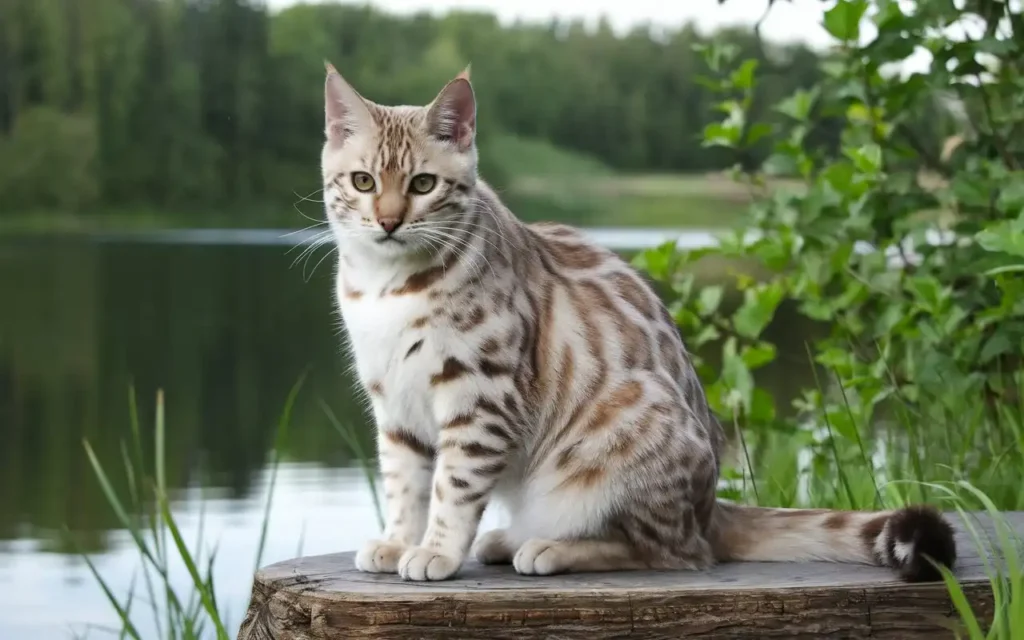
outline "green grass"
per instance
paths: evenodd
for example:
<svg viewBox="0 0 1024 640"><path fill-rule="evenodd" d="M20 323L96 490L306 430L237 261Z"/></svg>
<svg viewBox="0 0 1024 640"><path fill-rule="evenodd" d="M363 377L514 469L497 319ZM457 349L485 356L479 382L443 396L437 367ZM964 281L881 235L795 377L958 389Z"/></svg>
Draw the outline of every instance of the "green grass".
<svg viewBox="0 0 1024 640"><path fill-rule="evenodd" d="M546 179L553 178L570 179L575 178L610 177L615 173L612 169L596 158L558 147L542 139L532 138L508 134L497 134L489 137L486 141L488 155L493 157L504 173L517 178L540 177Z"/></svg>
<svg viewBox="0 0 1024 640"><path fill-rule="evenodd" d="M768 430L744 432L745 442L752 453L751 465L744 465L738 451L731 456L732 465L757 478L761 487L760 501L780 506L807 506L864 509L935 500L929 482L967 482L980 489L1002 510L1024 510L1024 383L1016 404L1004 404L994 411L972 398L949 397L916 409L900 398L894 398L867 418L859 421L847 405L853 402L838 385L822 380L816 392L836 395L848 410L837 414L812 416L795 432ZM744 494L743 499L754 499L753 494ZM895 482L910 479L910 485Z"/></svg>
<svg viewBox="0 0 1024 640"><path fill-rule="evenodd" d="M951 487L936 485L935 490L944 491L950 496L958 514L968 529L975 544L980 549L992 549L1005 561L998 564L990 560L986 554L982 554L993 597L993 615L991 620L980 620L969 604L962 587L951 572L943 566L939 568L963 626L959 637L966 637L972 640L1019 640L1024 637L1024 560L1021 555L1024 547L1018 534L1002 515L997 507L987 495L969 483L961 482ZM968 511L975 504L992 519L996 540L986 536Z"/></svg>
<svg viewBox="0 0 1024 640"><path fill-rule="evenodd" d="M94 578L120 620L119 637L142 640L138 615L148 616L160 640L197 640L212 635L218 640L228 640L228 621L217 601L213 570L217 553L216 547L204 539L204 511L200 512L197 540L191 547L184 538L172 512L165 470L165 418L163 392L158 392L153 430L154 453L151 465L145 460L139 418L133 391L129 396L131 441L122 444L122 458L116 465L124 473L128 488L128 496L118 495L109 471L115 467L98 459L88 441L84 442L85 452L107 501L130 538L139 555L139 565L128 594L122 599L114 592L86 553L81 554ZM261 565L277 471L295 400L303 382L303 376L290 391L279 420L270 461L270 484L260 534L254 569ZM180 593L170 581L170 567L175 560L185 565L191 582L186 593ZM74 546L74 540L68 531L68 543Z"/></svg>

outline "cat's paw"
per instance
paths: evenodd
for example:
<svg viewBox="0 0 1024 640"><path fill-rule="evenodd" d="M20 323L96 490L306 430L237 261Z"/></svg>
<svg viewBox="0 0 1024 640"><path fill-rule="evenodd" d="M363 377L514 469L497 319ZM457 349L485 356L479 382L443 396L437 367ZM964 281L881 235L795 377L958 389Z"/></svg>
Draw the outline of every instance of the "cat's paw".
<svg viewBox="0 0 1024 640"><path fill-rule="evenodd" d="M516 553L512 563L517 573L524 575L551 575L563 572L567 569L565 561L563 543L551 540L531 539L522 545Z"/></svg>
<svg viewBox="0 0 1024 640"><path fill-rule="evenodd" d="M454 575L461 565L461 560L441 553L435 550L422 547L411 547L403 554L398 564L398 573L404 580L419 581L435 581L448 579Z"/></svg>
<svg viewBox="0 0 1024 640"><path fill-rule="evenodd" d="M474 556L481 564L511 564L515 550L509 545L505 529L495 529L487 532L481 536L474 548Z"/></svg>
<svg viewBox="0 0 1024 640"><path fill-rule="evenodd" d="M377 573L394 573L398 571L399 562L408 547L393 541L374 540L367 543L356 555L355 564L357 569L364 572Z"/></svg>

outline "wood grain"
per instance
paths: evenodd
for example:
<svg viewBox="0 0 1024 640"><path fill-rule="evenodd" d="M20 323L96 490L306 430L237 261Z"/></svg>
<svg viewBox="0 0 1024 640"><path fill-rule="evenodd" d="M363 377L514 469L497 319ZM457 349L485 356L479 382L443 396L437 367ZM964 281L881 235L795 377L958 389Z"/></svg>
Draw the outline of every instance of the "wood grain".
<svg viewBox="0 0 1024 640"><path fill-rule="evenodd" d="M266 567L256 574L249 609L239 632L238 640L415 639L499 640L506 638L540 638L556 640L631 638L939 638L951 637L958 618L942 583L905 584L895 579L890 570L868 566L824 563L738 563L721 565L707 572L632 572L532 577L518 575L509 567L486 567L469 560L455 580L432 583L403 582L395 576L360 573L354 568L352 552L294 559ZM948 515L957 530L958 560L955 572L977 614L988 620L992 609L991 592L978 546L957 514ZM970 520L983 536L996 540L988 516L972 515ZM1024 511L1005 514L1019 534L1024 533ZM992 557L990 544L985 555Z"/></svg>

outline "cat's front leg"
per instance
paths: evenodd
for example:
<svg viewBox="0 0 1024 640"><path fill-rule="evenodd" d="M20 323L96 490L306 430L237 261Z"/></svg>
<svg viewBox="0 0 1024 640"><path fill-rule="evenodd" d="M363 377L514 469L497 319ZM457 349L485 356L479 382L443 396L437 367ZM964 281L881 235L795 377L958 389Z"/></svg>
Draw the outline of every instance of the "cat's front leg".
<svg viewBox="0 0 1024 640"><path fill-rule="evenodd" d="M505 391L495 385L475 381L467 368L452 380L439 375L433 377L435 385L450 385L438 393L435 410L441 427L427 529L420 545L406 551L399 561L399 574L406 580L442 580L452 577L461 566L475 538L480 520L499 477L506 467L515 442L514 427L506 409L497 400ZM461 364L453 365L450 358L444 365L447 372L460 372Z"/></svg>
<svg viewBox="0 0 1024 640"><path fill-rule="evenodd" d="M434 458L434 447L408 430L390 426L385 422L378 429L378 441L379 461L385 498L385 528L381 539L368 541L356 556L356 567L362 571L380 573L397 573L400 559L405 552L420 541L426 529Z"/></svg>

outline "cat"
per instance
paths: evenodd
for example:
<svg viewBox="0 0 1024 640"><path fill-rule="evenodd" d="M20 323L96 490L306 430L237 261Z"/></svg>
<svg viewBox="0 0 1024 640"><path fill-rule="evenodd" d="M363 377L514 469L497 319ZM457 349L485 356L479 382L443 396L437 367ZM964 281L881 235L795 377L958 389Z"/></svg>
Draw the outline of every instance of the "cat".
<svg viewBox="0 0 1024 640"><path fill-rule="evenodd" d="M455 576L471 551L482 564L510 564L522 575L649 569L700 570L722 561L826 561L869 563L893 568L906 581L936 580L941 576L929 559L951 568L956 555L952 526L934 509L922 505L881 512L781 509L742 506L715 499L724 432L711 412L676 325L650 286L619 257L565 224L520 222L477 174L476 103L468 68L449 82L427 106L383 106L363 97L327 62L324 142L321 158L326 216L338 250L336 300L359 381L369 399L377 429L380 467L386 500L386 530L355 554L360 571L394 573L409 581L442 580ZM480 518L493 498L509 510L510 526L477 536Z"/></svg>

